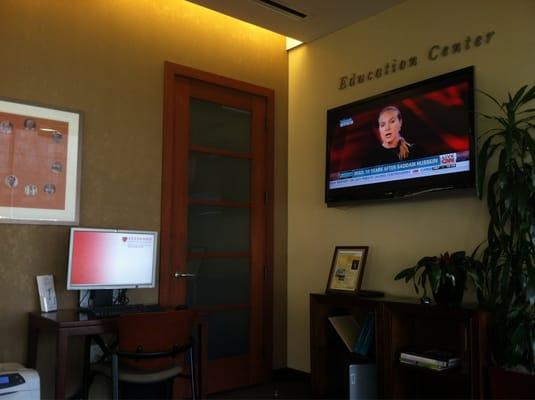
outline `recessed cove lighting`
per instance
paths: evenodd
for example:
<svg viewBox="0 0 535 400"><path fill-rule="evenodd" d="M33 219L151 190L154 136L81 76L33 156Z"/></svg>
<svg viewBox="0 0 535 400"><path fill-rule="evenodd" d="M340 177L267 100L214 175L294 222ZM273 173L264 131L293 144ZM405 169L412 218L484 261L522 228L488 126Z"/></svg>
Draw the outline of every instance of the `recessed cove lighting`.
<svg viewBox="0 0 535 400"><path fill-rule="evenodd" d="M303 44L303 42L289 37L286 37L286 49L287 51L292 49L302 44Z"/></svg>

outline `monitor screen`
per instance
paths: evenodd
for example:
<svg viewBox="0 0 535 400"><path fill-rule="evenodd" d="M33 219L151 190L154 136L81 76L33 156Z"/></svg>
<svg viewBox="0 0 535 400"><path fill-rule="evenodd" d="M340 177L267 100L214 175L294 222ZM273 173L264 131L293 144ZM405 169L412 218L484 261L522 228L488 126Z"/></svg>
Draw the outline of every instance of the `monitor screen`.
<svg viewBox="0 0 535 400"><path fill-rule="evenodd" d="M372 97L332 109L327 111L326 203L331 204L369 199L400 197L431 191L458 188L475 188L475 161L473 89L473 68L469 67L419 82Z"/></svg>
<svg viewBox="0 0 535 400"><path fill-rule="evenodd" d="M67 289L71 290L94 289L149 288L155 287L155 281L157 258L157 232L82 228L71 228L68 266Z"/></svg>

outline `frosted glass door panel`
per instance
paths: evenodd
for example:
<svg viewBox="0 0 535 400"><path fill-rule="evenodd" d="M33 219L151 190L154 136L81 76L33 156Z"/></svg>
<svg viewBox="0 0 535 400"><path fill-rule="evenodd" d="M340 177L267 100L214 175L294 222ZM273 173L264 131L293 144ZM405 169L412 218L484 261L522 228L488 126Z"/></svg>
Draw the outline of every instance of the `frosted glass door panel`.
<svg viewBox="0 0 535 400"><path fill-rule="evenodd" d="M189 160L189 192L190 198L198 199L219 200L227 201L248 202L250 198L250 160L246 159L226 157L212 154L207 154L195 152L191 152Z"/></svg>
<svg viewBox="0 0 535 400"><path fill-rule="evenodd" d="M200 205L191 205L189 208L188 225L188 250L197 252L199 248L204 251L247 252L250 250L250 212L249 208L241 208Z"/></svg>
<svg viewBox="0 0 535 400"><path fill-rule="evenodd" d="M251 124L251 114L247 111L218 104L191 98L190 101L190 144L199 146L217 148L236 152L245 153L250 152L251 146L250 134Z"/></svg>
<svg viewBox="0 0 535 400"><path fill-rule="evenodd" d="M189 307L223 304L242 304L249 302L250 282L250 267L249 258L193 258L188 261L188 272L195 274L195 277L190 279L188 283L187 296L187 303Z"/></svg>
<svg viewBox="0 0 535 400"><path fill-rule="evenodd" d="M228 310L216 312L212 314L208 317L208 359L211 360L226 357L239 356L248 354L249 350L249 314L248 310L236 309L238 310Z"/></svg>

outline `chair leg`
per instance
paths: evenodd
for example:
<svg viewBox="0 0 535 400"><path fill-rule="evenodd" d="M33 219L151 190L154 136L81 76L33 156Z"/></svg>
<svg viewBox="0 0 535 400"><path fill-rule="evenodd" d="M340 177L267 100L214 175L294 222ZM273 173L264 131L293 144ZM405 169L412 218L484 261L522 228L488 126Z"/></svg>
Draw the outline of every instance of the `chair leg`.
<svg viewBox="0 0 535 400"><path fill-rule="evenodd" d="M112 354L112 399L117 400L119 399L119 381L118 362L118 357L116 354Z"/></svg>
<svg viewBox="0 0 535 400"><path fill-rule="evenodd" d="M197 399L196 386L196 367L194 361L193 352L193 348L190 348L188 352L189 358L191 382L191 392L192 400L196 400Z"/></svg>

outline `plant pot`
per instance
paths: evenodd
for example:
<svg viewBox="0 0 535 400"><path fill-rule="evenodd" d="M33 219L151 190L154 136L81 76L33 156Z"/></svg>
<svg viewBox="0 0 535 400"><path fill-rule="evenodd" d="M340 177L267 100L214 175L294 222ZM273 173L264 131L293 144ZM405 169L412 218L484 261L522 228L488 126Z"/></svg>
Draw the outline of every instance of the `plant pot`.
<svg viewBox="0 0 535 400"><path fill-rule="evenodd" d="M511 371L495 367L489 367L488 374L489 392L490 398L497 399L531 399L535 398L535 375Z"/></svg>
<svg viewBox="0 0 535 400"><path fill-rule="evenodd" d="M444 280L436 291L433 291L433 295L436 303L439 304L460 304L463 298L466 278L466 273L458 273L454 275L447 274Z"/></svg>

